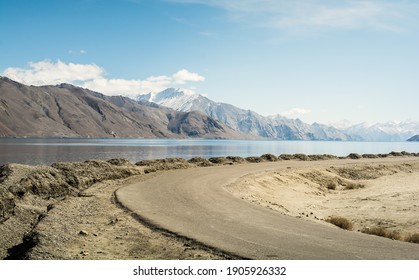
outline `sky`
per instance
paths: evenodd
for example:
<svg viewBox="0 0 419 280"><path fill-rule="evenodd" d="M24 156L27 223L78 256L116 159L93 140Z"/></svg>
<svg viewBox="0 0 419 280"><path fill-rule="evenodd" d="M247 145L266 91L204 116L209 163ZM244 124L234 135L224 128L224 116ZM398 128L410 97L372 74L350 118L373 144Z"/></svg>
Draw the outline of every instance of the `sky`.
<svg viewBox="0 0 419 280"><path fill-rule="evenodd" d="M266 116L279 114L291 118L299 118L306 122L335 123L345 120L353 123L419 120L419 0L340 0L229 0L45 0L39 1L11 0L0 2L0 75L31 85L70 83L111 95L124 95L132 97L140 93L157 92L169 87L181 88L204 95L215 101L229 103L244 109L249 109Z"/></svg>

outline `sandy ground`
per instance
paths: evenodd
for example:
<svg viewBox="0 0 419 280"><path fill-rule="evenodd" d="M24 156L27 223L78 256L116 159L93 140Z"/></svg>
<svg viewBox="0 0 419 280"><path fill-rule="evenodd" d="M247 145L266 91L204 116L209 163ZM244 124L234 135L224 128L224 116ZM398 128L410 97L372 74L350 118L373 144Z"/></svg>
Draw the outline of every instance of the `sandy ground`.
<svg viewBox="0 0 419 280"><path fill-rule="evenodd" d="M284 171L272 171L249 175L242 178L227 189L239 197L260 205L265 206L285 214L324 223L327 218L331 216L344 217L353 223L353 230L364 231L378 228L399 235L399 239L403 240L411 234L419 233L419 161L385 164L377 163L364 164L360 162L337 167L332 166L321 168L288 169Z"/></svg>
<svg viewBox="0 0 419 280"><path fill-rule="evenodd" d="M228 191L239 197L275 210L283 214L300 217L321 223L329 216L338 216L348 218L354 225L354 230L363 230L377 226L398 233L402 239L412 233L419 233L419 158L410 158L364 164L362 160L346 160L347 164L334 166L326 160L318 167L314 168L310 162L289 161L292 168L247 175L227 187ZM94 184L77 196L69 196L60 201L54 202L46 215L36 224L28 224L28 231L33 230L37 235L37 245L28 252L27 257L31 259L224 259L232 257L166 232L159 231L142 223L130 212L124 209L114 201L115 191L125 186L157 176L164 170L159 172L133 176L127 179L109 180ZM2 229L12 229L22 221L10 219L2 223ZM18 207L17 211L26 211L22 217L31 218L30 213L38 213L35 205L29 209ZM279 161L280 165L287 165L287 161Z"/></svg>
<svg viewBox="0 0 419 280"><path fill-rule="evenodd" d="M39 235L39 244L29 252L30 259L159 259L222 259L226 257L212 252L207 249L203 249L187 240L183 240L169 234L156 231L149 228L138 221L128 212L117 205L113 198L115 190L123 186L144 180L158 174L153 174L136 176L123 180L110 180L96 184L85 191L78 197L71 197L57 204L40 223L36 226L36 230Z"/></svg>

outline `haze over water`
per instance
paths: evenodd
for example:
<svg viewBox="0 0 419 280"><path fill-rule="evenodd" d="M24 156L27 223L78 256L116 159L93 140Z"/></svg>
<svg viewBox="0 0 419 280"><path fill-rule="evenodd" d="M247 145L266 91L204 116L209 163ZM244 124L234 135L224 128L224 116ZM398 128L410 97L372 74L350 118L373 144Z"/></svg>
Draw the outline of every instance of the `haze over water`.
<svg viewBox="0 0 419 280"><path fill-rule="evenodd" d="M179 157L187 159L195 157L239 156L243 157L254 156L270 153L275 155L299 153L308 154L330 154L338 156L345 156L351 153L366 154L374 154L405 151L419 153L419 142L344 142L322 141L285 141L229 140L179 139L0 139L0 165L11 163L19 163L33 165L48 165L56 162L69 161L83 161L91 159L99 159L106 160L114 158L125 158L134 163L144 159L152 159L174 157Z"/></svg>

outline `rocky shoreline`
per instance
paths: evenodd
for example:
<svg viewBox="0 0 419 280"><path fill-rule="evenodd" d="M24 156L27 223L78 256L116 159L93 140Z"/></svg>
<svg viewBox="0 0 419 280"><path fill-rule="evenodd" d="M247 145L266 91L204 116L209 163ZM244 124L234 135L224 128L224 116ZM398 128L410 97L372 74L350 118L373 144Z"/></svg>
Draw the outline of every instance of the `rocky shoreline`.
<svg viewBox="0 0 419 280"><path fill-rule="evenodd" d="M82 162L68 162L56 163L49 166L32 166L17 164L7 164L0 167L0 259L53 259L102 258L106 259L125 258L167 258L204 259L229 258L229 256L214 252L207 248L203 248L186 240L173 241L173 252L159 255L160 245L153 245L152 239L158 238L173 238L158 236L146 229L139 229L134 226L129 227L131 231L126 231L127 236L134 236L136 231L142 231L148 243L138 248L138 252L132 252L125 256L110 252L105 254L96 249L94 257L91 251L76 249L72 254L57 251L61 244L47 243L48 238L42 234L42 227L54 227L54 219L60 219L59 223L62 227L62 242L69 242L70 237L64 238L69 224L74 223L71 219L75 215L83 221L83 216L96 215L94 219L101 219L101 210L106 211L108 204L112 206L113 215L122 215L126 223L131 217L116 205L115 201L111 201L114 191L130 180L142 180L158 171L212 166L219 165L246 164L271 161L295 160L308 161L338 159L335 155L326 155L283 154L279 156L267 154L258 157L243 158L239 157L194 158L187 160L179 158L173 158L141 161L134 164L125 159L112 159L107 161L93 160ZM393 153L376 155L368 154L363 155L353 154L340 158L349 159L399 157L419 157L419 153L391 152ZM90 233L85 230L79 230L77 238L100 238L102 229L98 229L98 233ZM113 218L108 221L100 221L107 226L109 232L116 230L109 227L122 222ZM97 209L80 213L80 204L87 208L96 205ZM73 205L72 217L63 218L69 213ZM125 238L115 233L115 239L119 240ZM103 234L101 242L106 242L107 237ZM133 244L138 243L138 239L132 238ZM117 229L123 231L127 226ZM97 204L100 198L103 204ZM156 249L147 251L147 247ZM88 246L88 242L82 244ZM55 253L45 252L49 250Z"/></svg>

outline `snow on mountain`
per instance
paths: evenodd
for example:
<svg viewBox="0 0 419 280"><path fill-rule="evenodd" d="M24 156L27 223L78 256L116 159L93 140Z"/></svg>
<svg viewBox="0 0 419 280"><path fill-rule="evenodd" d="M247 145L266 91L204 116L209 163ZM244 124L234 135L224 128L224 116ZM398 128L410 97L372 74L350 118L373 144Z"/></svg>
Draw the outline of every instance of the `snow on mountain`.
<svg viewBox="0 0 419 280"><path fill-rule="evenodd" d="M405 141L415 135L419 134L419 122L411 120L403 121L395 121L384 123L379 123L371 125L367 123L362 123L353 125L347 120L328 125L315 123L310 125L298 119L289 119L280 115L265 117L249 110L244 110L229 104L215 102L201 95L195 93L180 89L169 88L159 93L151 93L137 96L137 100L148 101L156 103L162 106L184 112L199 111L227 125L235 130L245 134L257 137L292 140L321 140L390 141Z"/></svg>
<svg viewBox="0 0 419 280"><path fill-rule="evenodd" d="M170 88L156 94L152 93L138 96L136 100L144 100L156 103L160 105L184 112L199 111L242 133L257 137L292 140L354 140L352 137L332 127L318 124L309 125L298 119L289 119L282 116L266 117L260 115L252 111L239 108L229 104L215 102L201 95L192 93L188 93L183 90Z"/></svg>
<svg viewBox="0 0 419 280"><path fill-rule="evenodd" d="M394 121L383 123L379 123L371 125L365 122L360 124L354 125L344 130L347 133L353 135L357 135L361 137L367 141L405 141L411 137L419 133L419 122L411 120L405 121Z"/></svg>
<svg viewBox="0 0 419 280"><path fill-rule="evenodd" d="M337 122L328 123L329 126L336 128L340 130L344 130L349 128L350 127L354 125L353 123L348 120L345 119Z"/></svg>
<svg viewBox="0 0 419 280"><path fill-rule="evenodd" d="M200 95L189 92L185 90L179 89L170 88L158 93L150 93L143 95L138 95L136 100L143 100L155 103L179 111L187 112L191 111L191 107L195 99L199 99Z"/></svg>

